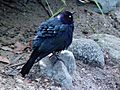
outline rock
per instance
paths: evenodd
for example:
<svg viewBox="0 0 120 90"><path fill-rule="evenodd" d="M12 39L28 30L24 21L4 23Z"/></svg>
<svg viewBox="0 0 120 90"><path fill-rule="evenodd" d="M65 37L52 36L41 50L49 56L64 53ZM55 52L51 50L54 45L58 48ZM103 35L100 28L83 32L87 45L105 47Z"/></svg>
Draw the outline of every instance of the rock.
<svg viewBox="0 0 120 90"><path fill-rule="evenodd" d="M73 76L76 70L76 64L75 59L73 53L67 50L63 50L65 51L62 51L59 58L63 60L64 63L67 68L68 71L71 76Z"/></svg>
<svg viewBox="0 0 120 90"><path fill-rule="evenodd" d="M90 36L90 38L96 41L100 46L104 52L105 54L107 52L110 57L114 59L110 59L115 61L112 62L120 62L120 38L118 38L112 35L104 34L94 34Z"/></svg>
<svg viewBox="0 0 120 90"><path fill-rule="evenodd" d="M74 55L73 56L72 52L65 50L63 51L59 54L59 60L56 61L56 59L53 55L50 59L48 56L42 59L39 63L41 71L41 74L48 77L53 78L55 80L59 81L62 86L63 89L64 87L64 90L66 90L70 88L71 86L72 88L72 77L74 74L76 70L76 65Z"/></svg>
<svg viewBox="0 0 120 90"><path fill-rule="evenodd" d="M102 10L104 13L108 13L108 12L117 8L117 4L120 3L120 1L118 0L98 0L98 2L101 6ZM97 11L100 12L100 10Z"/></svg>
<svg viewBox="0 0 120 90"><path fill-rule="evenodd" d="M69 50L73 52L74 55L77 60L81 60L85 63L89 63L90 65L97 66L103 68L103 67L105 63L104 59L104 55L100 47L95 41L88 39L80 38L82 39L74 39L72 43L69 48Z"/></svg>
<svg viewBox="0 0 120 90"><path fill-rule="evenodd" d="M67 70L67 69L63 62L59 61L58 61L53 68L53 78L58 81L60 81L63 88L70 89L71 86L72 88L72 78Z"/></svg>
<svg viewBox="0 0 120 90"><path fill-rule="evenodd" d="M120 0L97 0L97 1L101 7L101 8L103 12L103 13L107 13L112 10L116 9L118 4L120 4ZM76 0L79 1L81 3L87 3L92 2L90 1L94 2L94 0ZM97 4L95 9L94 7L94 11L101 13L102 12L98 9ZM90 2L88 2L88 1L89 1Z"/></svg>

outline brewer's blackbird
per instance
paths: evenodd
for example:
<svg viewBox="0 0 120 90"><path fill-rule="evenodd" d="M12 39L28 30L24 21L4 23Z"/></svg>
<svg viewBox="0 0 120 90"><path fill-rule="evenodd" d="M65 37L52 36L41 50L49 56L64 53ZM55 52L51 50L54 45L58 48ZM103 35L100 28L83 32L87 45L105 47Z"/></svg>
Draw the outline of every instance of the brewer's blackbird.
<svg viewBox="0 0 120 90"><path fill-rule="evenodd" d="M33 40L32 45L33 51L29 59L24 66L23 66L21 71L19 72L21 73L23 77L27 74L28 74L33 65L39 57L39 60L38 61L51 53L56 52L58 52L62 50L67 49L70 44L71 44L73 35L74 26L73 17L73 13L72 13L68 11L65 11L59 14L55 17L51 18L45 22L42 23L38 28L38 30L34 39Z"/></svg>

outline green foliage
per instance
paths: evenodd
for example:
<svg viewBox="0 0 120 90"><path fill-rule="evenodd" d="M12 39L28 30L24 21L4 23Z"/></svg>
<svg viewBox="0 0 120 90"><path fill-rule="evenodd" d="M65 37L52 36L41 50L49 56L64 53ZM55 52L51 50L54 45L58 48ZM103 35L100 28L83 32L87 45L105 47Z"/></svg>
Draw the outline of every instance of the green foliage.
<svg viewBox="0 0 120 90"><path fill-rule="evenodd" d="M68 6L67 5L65 0L61 0L64 4L64 5Z"/></svg>
<svg viewBox="0 0 120 90"><path fill-rule="evenodd" d="M48 7L51 14L52 16L53 14L53 12L48 2L48 0L45 0L46 3Z"/></svg>
<svg viewBox="0 0 120 90"><path fill-rule="evenodd" d="M65 6L67 6L66 1L67 0L61 0L61 2L63 2L64 5L63 4L63 6L60 7L57 11L58 12L53 13L53 11L50 6L48 0L45 0L46 3L52 16L49 18L51 18L55 16L64 10L64 6L65 4Z"/></svg>
<svg viewBox="0 0 120 90"><path fill-rule="evenodd" d="M58 12L56 12L51 16L54 17L55 16L64 10L64 6L62 6L56 11ZM61 3L62 1L64 5L67 6L66 1L67 0L61 0Z"/></svg>
<svg viewBox="0 0 120 90"><path fill-rule="evenodd" d="M61 7L57 10L58 11L54 13L51 17L51 18L55 16L64 10L64 6Z"/></svg>
<svg viewBox="0 0 120 90"><path fill-rule="evenodd" d="M57 11L58 12L53 13L53 11L50 6L48 2L48 0L45 0L45 1L48 6L50 12L52 16L51 17L57 16L56 15L64 10L64 6L65 5L65 6L67 6L66 1L67 0L59 0L64 3L63 4L65 4L63 6L60 7ZM93 0L98 8L101 12L101 13L104 17L104 14L97 0Z"/></svg>
<svg viewBox="0 0 120 90"><path fill-rule="evenodd" d="M93 0L97 6L103 16L104 16L104 14L97 0Z"/></svg>

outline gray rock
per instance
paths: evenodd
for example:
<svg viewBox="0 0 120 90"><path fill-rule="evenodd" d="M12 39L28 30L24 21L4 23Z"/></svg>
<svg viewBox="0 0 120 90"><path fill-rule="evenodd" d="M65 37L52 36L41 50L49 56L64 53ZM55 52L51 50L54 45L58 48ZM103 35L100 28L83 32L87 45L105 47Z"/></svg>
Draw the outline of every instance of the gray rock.
<svg viewBox="0 0 120 90"><path fill-rule="evenodd" d="M74 39L72 43L69 48L69 50L73 52L74 55L77 60L82 60L82 61L91 65L96 66L103 68L103 67L105 63L104 59L104 55L100 47L95 41L88 39L80 38L82 39Z"/></svg>
<svg viewBox="0 0 120 90"><path fill-rule="evenodd" d="M55 66L53 67L53 77L55 80L60 81L63 88L66 88L66 90L71 88L70 87L72 87L72 78L67 70L66 66L64 65L64 63L60 61L59 61L55 64ZM64 90L65 90L65 89Z"/></svg>
<svg viewBox="0 0 120 90"><path fill-rule="evenodd" d="M98 2L101 6L102 10L104 13L108 13L108 12L117 8L117 4L119 4L120 2L120 0L97 0ZM100 10L97 11L100 12Z"/></svg>
<svg viewBox="0 0 120 90"><path fill-rule="evenodd" d="M43 75L54 79L61 83L62 87L66 89L63 90L66 90L70 88L71 86L72 88L72 77L74 74L76 70L76 67L74 55L73 56L72 52L66 50L62 51L59 55L59 59L61 60L56 61L56 59L53 55L50 59L48 56L42 59L39 63L41 71L42 76Z"/></svg>
<svg viewBox="0 0 120 90"><path fill-rule="evenodd" d="M119 5L120 4L120 0L97 0L100 6L101 6L101 9L102 9L103 13L108 13L108 12L117 8L117 5ZM88 3L91 2L91 1L94 2L94 0L78 0L79 2L81 2L81 3ZM96 4L96 8L94 8L94 11L101 13L101 11L98 8ZM90 1L88 2L88 1ZM87 1L87 2L86 1Z"/></svg>
<svg viewBox="0 0 120 90"><path fill-rule="evenodd" d="M62 51L59 58L63 60L64 63L67 68L68 71L71 76L73 76L76 70L76 64L75 59L73 53L67 50L63 50L65 51Z"/></svg>
<svg viewBox="0 0 120 90"><path fill-rule="evenodd" d="M96 41L100 46L104 52L107 52L110 57L115 58L112 60L117 60L112 62L120 62L120 38L118 38L112 35L104 34L94 34L90 36L90 38Z"/></svg>

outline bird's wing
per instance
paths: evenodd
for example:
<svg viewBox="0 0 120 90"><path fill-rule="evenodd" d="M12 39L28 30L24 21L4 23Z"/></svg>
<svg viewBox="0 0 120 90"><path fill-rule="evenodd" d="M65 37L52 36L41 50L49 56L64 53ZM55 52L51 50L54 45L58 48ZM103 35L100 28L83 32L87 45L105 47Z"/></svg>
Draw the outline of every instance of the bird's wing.
<svg viewBox="0 0 120 90"><path fill-rule="evenodd" d="M51 19L47 21L42 23L39 27L36 35L34 39L33 40L33 44L32 42L33 49L40 46L44 40L52 38L55 38L60 32L64 32L66 30L62 28L61 27L62 23L58 20L54 19Z"/></svg>
<svg viewBox="0 0 120 90"><path fill-rule="evenodd" d="M70 36L68 36L68 34L71 35L68 33L72 33L73 31L73 27L74 29L73 25L62 24L60 25L56 25L53 30L57 33L55 34L57 35L53 36L52 35L53 34L55 33L46 33L49 34L52 36L45 36L49 38L42 37L42 39L40 36L39 40L42 40L41 44L39 46L39 50L45 52L56 50L59 49L57 50L62 50L70 45L68 44L71 43L72 39L71 41Z"/></svg>
<svg viewBox="0 0 120 90"><path fill-rule="evenodd" d="M65 31L60 29L61 25L61 23L59 22L54 22L56 21L53 22L48 22L42 23L40 27L38 29L37 35L35 35L42 38L46 37L44 38L49 37L54 37L61 31Z"/></svg>

